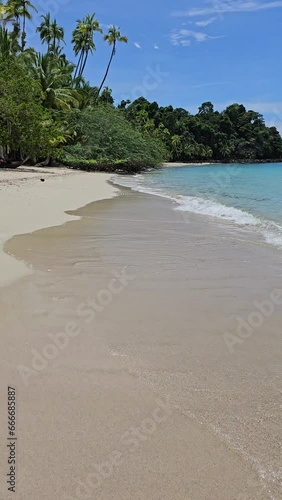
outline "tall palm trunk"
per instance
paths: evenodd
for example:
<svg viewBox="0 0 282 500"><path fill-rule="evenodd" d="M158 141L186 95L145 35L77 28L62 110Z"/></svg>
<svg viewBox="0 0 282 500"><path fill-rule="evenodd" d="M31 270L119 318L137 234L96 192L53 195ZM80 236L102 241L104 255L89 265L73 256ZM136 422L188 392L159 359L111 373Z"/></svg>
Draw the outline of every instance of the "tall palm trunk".
<svg viewBox="0 0 282 500"><path fill-rule="evenodd" d="M26 17L24 14L23 19L23 25L21 37L22 42L21 45L22 51L24 50L26 43L26 31L25 33L26 25Z"/></svg>
<svg viewBox="0 0 282 500"><path fill-rule="evenodd" d="M83 53L83 51L81 51L80 54L77 65L76 64L75 74L74 72L74 77L75 79L78 75L79 67L82 59Z"/></svg>
<svg viewBox="0 0 282 500"><path fill-rule="evenodd" d="M78 71L78 76L79 78L82 74L82 69L84 65L85 67L85 57L87 60L87 53L84 48L82 51L82 55L79 68Z"/></svg>
<svg viewBox="0 0 282 500"><path fill-rule="evenodd" d="M81 65L80 75L82 78L84 70L86 65L89 53L89 52L87 49L85 56L84 62Z"/></svg>
<svg viewBox="0 0 282 500"><path fill-rule="evenodd" d="M102 89L105 82L107 78L110 68L113 58L115 54L116 48L116 44L114 43L111 55L106 71L105 75L101 84L98 90L97 98L99 97L101 90Z"/></svg>

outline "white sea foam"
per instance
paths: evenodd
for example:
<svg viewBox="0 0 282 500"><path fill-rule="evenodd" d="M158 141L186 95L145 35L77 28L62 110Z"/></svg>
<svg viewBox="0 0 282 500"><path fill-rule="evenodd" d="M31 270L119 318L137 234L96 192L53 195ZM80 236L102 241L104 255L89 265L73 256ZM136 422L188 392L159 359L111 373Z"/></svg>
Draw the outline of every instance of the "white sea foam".
<svg viewBox="0 0 282 500"><path fill-rule="evenodd" d="M257 225L260 223L259 219L248 213L236 208L226 206L218 202L214 201L210 199L206 199L195 197L185 196L181 196L178 201L179 205L176 210L193 212L193 213L210 216L221 219L232 221L239 225Z"/></svg>
<svg viewBox="0 0 282 500"><path fill-rule="evenodd" d="M275 246L282 247L282 226L279 225L272 221L264 221L245 211L231 206L227 206L215 200L191 196L175 195L169 194L160 188L153 186L149 186L145 184L146 179L146 175L140 175L124 177L120 176L116 176L112 179L113 183L130 188L136 191L169 199L175 203L174 209L178 211L189 212L232 222L239 226L251 226L262 234L266 242Z"/></svg>
<svg viewBox="0 0 282 500"><path fill-rule="evenodd" d="M277 246L282 247L282 226L274 222L265 222L262 229L262 233L267 243Z"/></svg>
<svg viewBox="0 0 282 500"><path fill-rule="evenodd" d="M145 179L145 175L138 174L133 177L127 176L129 177L116 176L111 179L112 183L122 186L127 187L135 191L141 192L174 200L172 196L166 193L161 189L155 187L151 187L147 186L142 183Z"/></svg>

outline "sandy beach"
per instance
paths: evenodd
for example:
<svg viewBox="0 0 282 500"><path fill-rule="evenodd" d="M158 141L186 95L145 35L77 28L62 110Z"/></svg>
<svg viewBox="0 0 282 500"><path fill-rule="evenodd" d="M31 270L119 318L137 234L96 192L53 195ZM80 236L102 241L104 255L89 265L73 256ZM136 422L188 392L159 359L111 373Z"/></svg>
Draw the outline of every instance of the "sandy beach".
<svg viewBox="0 0 282 500"><path fill-rule="evenodd" d="M167 162L163 164L163 167L189 167L202 166L213 165L217 165L216 163L206 162L195 163L191 162L187 163L183 162Z"/></svg>
<svg viewBox="0 0 282 500"><path fill-rule="evenodd" d="M95 174L83 173L62 168L54 169L27 167L23 167L15 170L0 170L0 202L1 212L6 215L0 219L0 287L32 271L27 268L25 264L12 258L2 251L4 243L14 235L28 233L47 227L60 225L77 217L66 215L66 210L73 210L94 201L114 196L117 191L105 181L110 180L110 175L104 174Z"/></svg>
<svg viewBox="0 0 282 500"><path fill-rule="evenodd" d="M243 229L235 233L231 224L210 222L206 217L173 211L169 200L122 189L119 197L104 174L53 173L41 184L42 172L36 172L31 180L9 180L0 196L10 208L1 228L5 240L15 234L5 245L5 251L15 257L1 256L6 284L0 290L1 333L0 338L1 366L0 417L3 424L0 429L0 469L3 479L7 473L7 386L15 387L17 395L16 433L18 438L16 468L17 493L8 493L5 480L0 481L0 497L36 500L183 500L279 500L281 496L281 343L281 253L265 244L260 238ZM262 319L253 323L254 312Z"/></svg>

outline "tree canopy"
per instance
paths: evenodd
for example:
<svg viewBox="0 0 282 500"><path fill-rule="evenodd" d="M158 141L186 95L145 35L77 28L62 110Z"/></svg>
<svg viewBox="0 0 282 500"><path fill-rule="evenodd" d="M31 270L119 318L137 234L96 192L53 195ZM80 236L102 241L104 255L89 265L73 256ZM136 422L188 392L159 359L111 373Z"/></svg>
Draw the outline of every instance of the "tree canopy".
<svg viewBox="0 0 282 500"><path fill-rule="evenodd" d="M112 66L120 55L119 47L129 41L120 28L110 24L105 35L95 14L87 14L76 22L72 32L73 56L70 61L65 52L65 29L48 13L42 16L36 30L42 45L42 51L38 52L33 47L29 47L26 29L27 23L31 22L36 9L30 0L0 0L0 156L12 161L45 162L59 161L74 167L112 170L121 168L130 172L161 164L165 160L184 161L262 161L282 158L282 139L276 128L266 126L262 115L239 104L232 104L221 112L216 111L211 101L203 103L194 116L184 108L163 107L142 97L132 102L124 100L116 106L111 91L105 84ZM96 39L99 35L110 49L104 72L93 85L86 81L85 72L90 60L96 56Z"/></svg>
<svg viewBox="0 0 282 500"><path fill-rule="evenodd" d="M125 116L141 130L149 132L162 140L168 151L172 161L197 161L206 160L210 161L253 160L282 159L282 139L276 128L266 126L262 115L252 110L247 110L243 105L234 103L221 112L215 111L212 102L205 102L199 108L197 114L193 115L183 108L161 107L155 102L151 102L142 97L131 103L121 103L120 108L124 110Z"/></svg>

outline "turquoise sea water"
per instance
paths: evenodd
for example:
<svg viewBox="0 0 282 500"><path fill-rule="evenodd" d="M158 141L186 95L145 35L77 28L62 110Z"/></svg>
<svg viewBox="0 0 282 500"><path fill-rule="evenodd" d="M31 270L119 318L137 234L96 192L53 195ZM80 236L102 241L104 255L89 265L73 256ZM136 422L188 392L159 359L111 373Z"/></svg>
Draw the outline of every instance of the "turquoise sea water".
<svg viewBox="0 0 282 500"><path fill-rule="evenodd" d="M278 164L218 165L167 168L132 177L118 176L114 179L116 183L140 191L172 199L175 203L174 209L201 214L213 218L229 220L238 226L250 226L255 230L260 232L268 243L282 247L282 163Z"/></svg>

